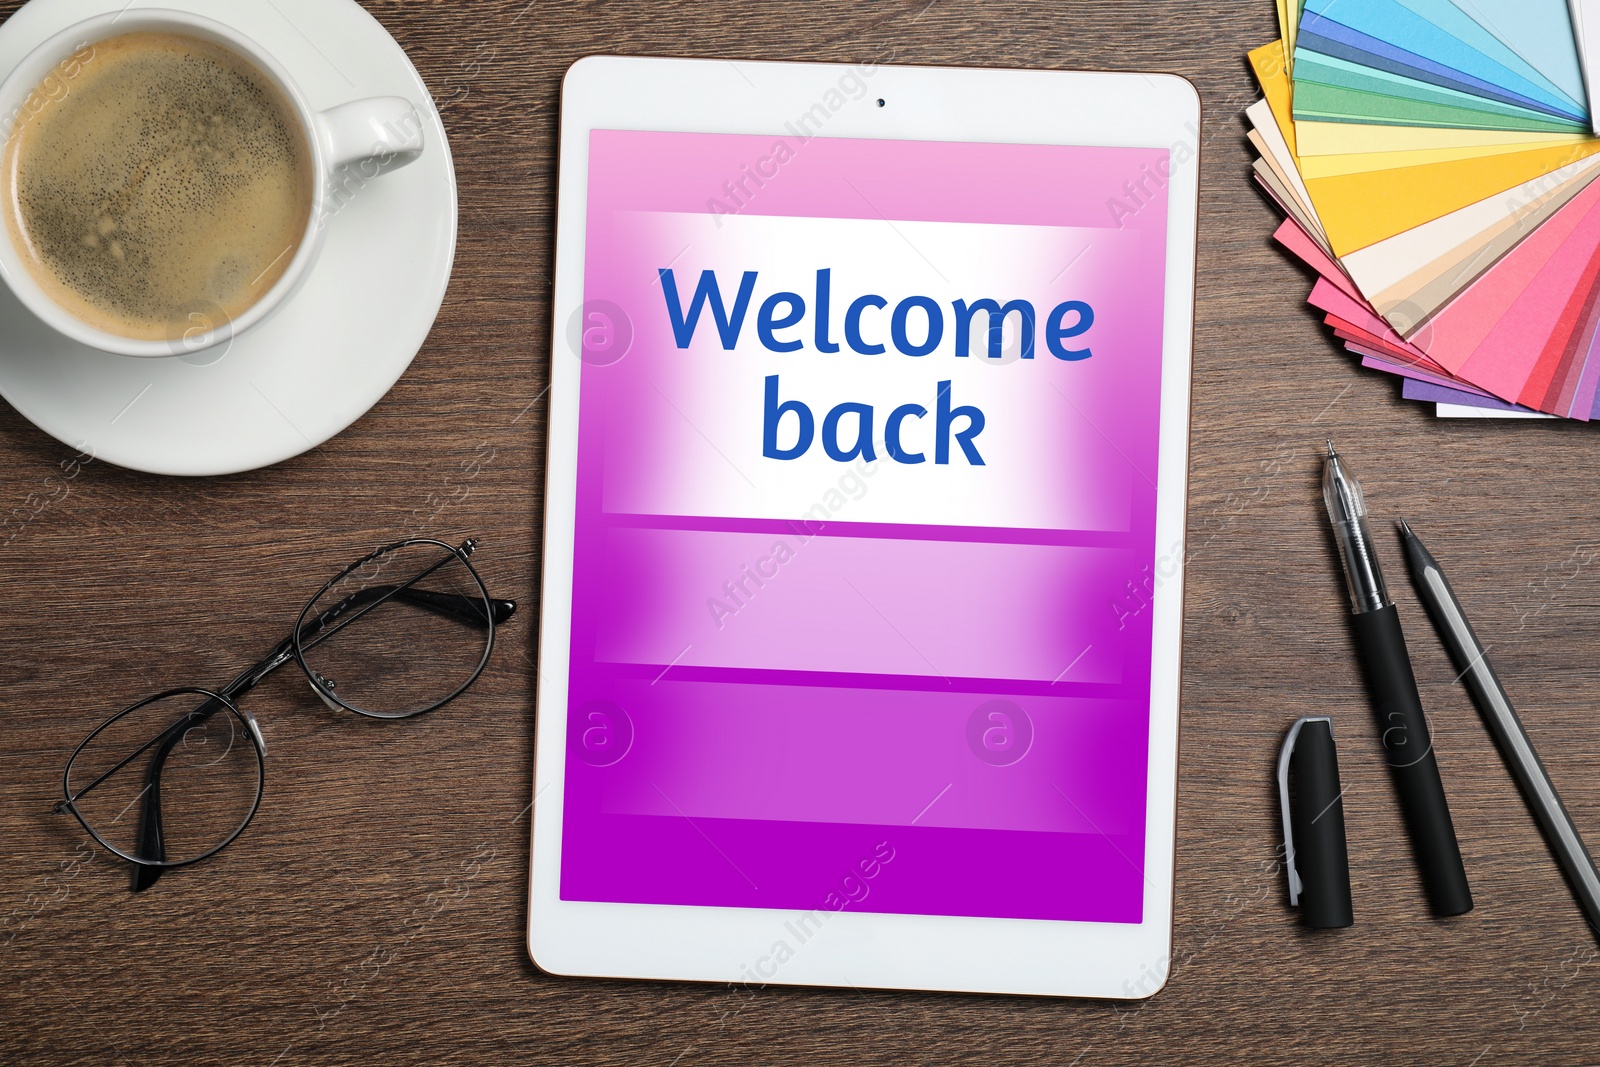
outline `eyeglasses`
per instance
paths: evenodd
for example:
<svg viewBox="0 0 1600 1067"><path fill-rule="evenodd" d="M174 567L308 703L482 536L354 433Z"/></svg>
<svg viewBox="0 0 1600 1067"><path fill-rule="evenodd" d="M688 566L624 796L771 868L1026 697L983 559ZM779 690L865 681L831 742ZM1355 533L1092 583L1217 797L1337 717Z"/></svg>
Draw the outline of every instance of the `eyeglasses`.
<svg viewBox="0 0 1600 1067"><path fill-rule="evenodd" d="M148 889L166 869L194 864L215 854L238 837L255 815L263 795L266 745L257 722L238 700L292 658L304 671L314 692L328 707L378 719L407 719L437 709L462 694L480 676L493 650L495 627L513 616L515 601L492 599L469 560L478 543L470 539L458 547L433 539L411 539L380 548L341 571L307 602L292 630L267 656L218 690L184 687L149 696L108 719L77 746L63 774L64 799L53 810L71 814L108 850L133 864L132 890Z"/></svg>

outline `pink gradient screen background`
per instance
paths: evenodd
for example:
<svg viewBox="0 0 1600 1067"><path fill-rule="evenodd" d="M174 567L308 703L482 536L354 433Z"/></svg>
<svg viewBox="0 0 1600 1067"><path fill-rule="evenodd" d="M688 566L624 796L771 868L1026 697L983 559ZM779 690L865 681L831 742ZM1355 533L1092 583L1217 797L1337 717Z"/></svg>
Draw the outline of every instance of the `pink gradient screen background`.
<svg viewBox="0 0 1600 1067"><path fill-rule="evenodd" d="M570 900L811 910L841 899L860 911L1138 923L1142 917L1153 566L1166 221L1166 150L601 131L591 133L584 326L601 313L626 355L584 360L581 399L561 897ZM1001 360L988 359L980 330L968 358L955 357L953 331L926 357L900 355L888 339L889 311L913 293L939 301L1027 298L1043 317L1059 301L1092 305L1095 324L1069 347L1092 346L1091 358L1019 357L1013 335ZM772 374L821 421L833 403L922 404L931 412L906 437L929 461L899 465L881 452L877 463L834 463L818 444L797 461L762 455L763 379ZM686 306L702 271L713 270L730 301L745 270L759 277L738 345L725 352L707 311L689 348L677 348L668 320L658 270L671 267ZM941 380L957 404L983 409L982 465L934 463L932 413ZM808 317L779 335L804 342L797 352L769 352L755 337L759 302L780 289L805 298ZM889 346L882 356L853 353L839 326L849 300L881 293L890 309L864 316L862 333ZM816 271L832 271L831 354L814 344ZM864 882L857 867L885 842L895 857ZM1130 182L1143 206L1117 224L1108 201L1129 203Z"/></svg>

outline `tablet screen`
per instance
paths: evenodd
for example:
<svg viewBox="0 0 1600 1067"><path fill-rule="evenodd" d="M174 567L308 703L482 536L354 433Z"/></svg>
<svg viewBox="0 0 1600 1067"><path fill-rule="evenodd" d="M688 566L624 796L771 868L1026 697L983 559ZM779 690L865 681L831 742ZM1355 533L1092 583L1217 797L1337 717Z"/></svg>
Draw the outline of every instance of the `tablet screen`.
<svg viewBox="0 0 1600 1067"><path fill-rule="evenodd" d="M569 337L582 356L561 893L563 900L1139 923L1142 919L1154 589L1180 566L1155 546L1167 208L1168 150L828 138L824 119L804 115L782 137L601 130L591 133L583 307Z"/></svg>

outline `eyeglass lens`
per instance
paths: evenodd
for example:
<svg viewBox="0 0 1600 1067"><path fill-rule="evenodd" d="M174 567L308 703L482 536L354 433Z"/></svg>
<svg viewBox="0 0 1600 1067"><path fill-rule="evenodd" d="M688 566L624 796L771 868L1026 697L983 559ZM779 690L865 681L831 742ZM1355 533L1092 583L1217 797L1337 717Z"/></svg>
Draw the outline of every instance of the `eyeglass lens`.
<svg viewBox="0 0 1600 1067"><path fill-rule="evenodd" d="M235 837L253 813L261 792L261 763L247 725L231 707L187 689L149 700L114 718L85 743L68 768L66 785L79 815L104 844L128 858L147 863L176 865L202 857Z"/></svg>
<svg viewBox="0 0 1600 1067"><path fill-rule="evenodd" d="M403 718L432 709L460 692L477 676L488 654L492 634L490 601L478 577L455 551L440 544L418 542L396 546L352 569L313 600L301 620L298 632L300 654L316 688L351 709L372 717Z"/></svg>

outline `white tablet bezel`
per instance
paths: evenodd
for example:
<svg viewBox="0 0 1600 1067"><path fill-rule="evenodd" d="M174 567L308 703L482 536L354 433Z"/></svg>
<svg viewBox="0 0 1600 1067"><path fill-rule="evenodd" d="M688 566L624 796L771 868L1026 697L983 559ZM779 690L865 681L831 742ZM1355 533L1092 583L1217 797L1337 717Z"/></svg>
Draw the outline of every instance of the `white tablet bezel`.
<svg viewBox="0 0 1600 1067"><path fill-rule="evenodd" d="M1198 188L1200 101L1190 83L1172 75L960 69L591 56L570 67L563 89L537 705L538 709L528 945L537 966L559 975L942 990L1137 999L1153 994L1167 979L1170 953L1187 462ZM807 110L852 72L871 89L830 116L827 137L1165 148L1174 151L1170 180L1153 613L1154 632L1142 923L1126 924L841 912L779 969L762 967L798 911L596 903L559 899L577 461L580 361L566 337L584 298L589 132L600 129L783 135L786 122Z"/></svg>

